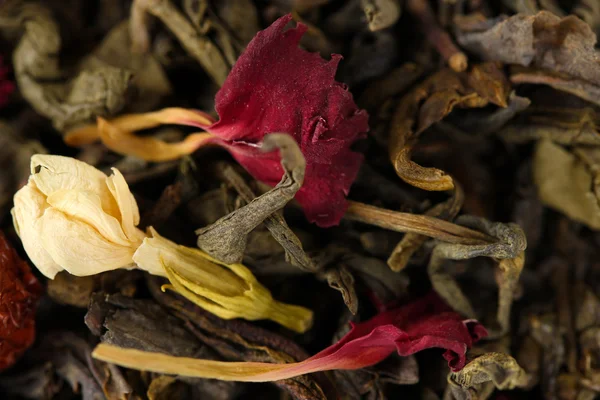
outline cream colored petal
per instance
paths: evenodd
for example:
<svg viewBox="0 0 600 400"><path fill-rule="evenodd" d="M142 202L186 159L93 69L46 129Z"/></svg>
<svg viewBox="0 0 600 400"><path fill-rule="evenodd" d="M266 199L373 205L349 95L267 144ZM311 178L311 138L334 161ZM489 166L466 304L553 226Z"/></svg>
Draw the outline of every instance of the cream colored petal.
<svg viewBox="0 0 600 400"><path fill-rule="evenodd" d="M47 155L37 154L32 156L31 161L31 176L39 190L47 196L53 192L62 189L73 189L88 190L98 194L100 197L103 209L112 216L118 216L118 208L116 203L110 192L106 186L106 175L99 170L83 162L73 158L54 155Z"/></svg>
<svg viewBox="0 0 600 400"><path fill-rule="evenodd" d="M153 228L149 228L150 238L146 238L134 255L134 261L143 269L153 271L164 270L164 266L170 267L183 277L200 283L207 293L212 292L227 296L239 296L249 289L245 282L229 270L206 259L205 254L197 249L179 245L159 235ZM165 276L164 271L160 274Z"/></svg>
<svg viewBox="0 0 600 400"><path fill-rule="evenodd" d="M34 227L37 220L41 217L48 206L45 200L45 196L36 188L32 181L28 185L20 189L14 196L14 207L11 212L15 229L20 237L26 252L29 258L42 274L51 279L59 272L63 270L52 258L48 252L43 247L40 234Z"/></svg>
<svg viewBox="0 0 600 400"><path fill-rule="evenodd" d="M139 211L136 200L131 192L125 179L118 169L112 168L113 174L106 181L106 185L112 194L118 205L120 215L121 225L129 240L135 242L141 242L145 236L142 231L141 231L135 227L139 224L140 218Z"/></svg>
<svg viewBox="0 0 600 400"><path fill-rule="evenodd" d="M108 241L99 234L95 229L84 223L69 217L57 210L49 208L38 221L36 226L40 233L43 245L53 259L71 274L78 276L84 276L96 274L110 270L132 267L132 258L135 248L128 246L121 246Z"/></svg>
<svg viewBox="0 0 600 400"><path fill-rule="evenodd" d="M66 215L90 225L98 231L103 237L116 244L129 247L131 243L123 231L120 221L103 211L100 198L96 193L88 191L73 189L75 190L59 190L54 192L48 196L47 201L52 207L62 212Z"/></svg>

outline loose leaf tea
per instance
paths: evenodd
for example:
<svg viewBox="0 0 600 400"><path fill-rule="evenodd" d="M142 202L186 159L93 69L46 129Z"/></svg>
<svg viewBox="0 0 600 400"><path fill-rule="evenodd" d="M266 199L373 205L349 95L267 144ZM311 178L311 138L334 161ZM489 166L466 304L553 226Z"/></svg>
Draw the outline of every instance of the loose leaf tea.
<svg viewBox="0 0 600 400"><path fill-rule="evenodd" d="M600 396L600 98L600 3L596 0L127 0L0 0L0 249L0 398L8 400L114 399L123 400L235 399L358 400L415 399L437 400L510 399L591 400Z"/></svg>

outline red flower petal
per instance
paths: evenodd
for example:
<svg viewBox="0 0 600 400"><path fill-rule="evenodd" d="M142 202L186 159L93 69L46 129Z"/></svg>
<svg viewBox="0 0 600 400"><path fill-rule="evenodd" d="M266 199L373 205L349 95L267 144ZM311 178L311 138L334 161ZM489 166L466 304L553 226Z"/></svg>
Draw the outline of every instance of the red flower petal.
<svg viewBox="0 0 600 400"><path fill-rule="evenodd" d="M274 21L271 26L257 34L239 58L216 97L216 109L220 117L219 121L209 126L199 125L224 141L215 141L228 148L239 163L243 166L257 179L274 186L281 180L283 172L276 158L257 151L256 147L267 133L282 132L291 134L299 144L307 162L305 181L296 198L302 205L309 220L325 227L338 224L345 211L346 203L345 198L362 162L362 156L349 150L350 145L368 131L368 116L366 111L358 109L345 85L335 81L335 74L341 55L333 55L330 61L323 60L318 53L310 53L297 46L307 27L299 23L297 27L284 31L285 26L292 20L291 14Z"/></svg>
<svg viewBox="0 0 600 400"><path fill-rule="evenodd" d="M399 355L405 356L430 348L439 348L447 350L444 354L452 371L457 371L463 368L466 362L466 351L478 340L487 335L486 329L474 320L464 320L444 303L435 292L414 302L394 310L387 311L367 321L353 325L351 331L335 344L304 361L290 364L277 364L253 362L225 362L177 357L156 353L120 348L104 344L99 345L94 351L93 356L104 361L114 363L125 367L142 369L154 372L233 381L262 382L286 379L313 372L341 369L351 370L371 366L383 360L396 350Z"/></svg>
<svg viewBox="0 0 600 400"><path fill-rule="evenodd" d="M35 338L35 311L38 300L42 292L42 287L31 271L27 263L18 257L17 253L10 245L4 235L0 231L0 371L12 365L18 358L33 342Z"/></svg>
<svg viewBox="0 0 600 400"><path fill-rule="evenodd" d="M361 347L371 347L374 343L377 348L383 348L385 343L388 351L379 361L395 350L402 356L407 356L428 348L441 348L446 349L444 356L453 372L463 368L466 362L465 353L476 341L488 335L486 329L476 321L465 320L458 314L450 309L439 297L435 292L431 294L405 306L382 313L367 321L352 326L352 330L335 344L312 357L309 360L335 356L337 358L344 357L363 359Z"/></svg>

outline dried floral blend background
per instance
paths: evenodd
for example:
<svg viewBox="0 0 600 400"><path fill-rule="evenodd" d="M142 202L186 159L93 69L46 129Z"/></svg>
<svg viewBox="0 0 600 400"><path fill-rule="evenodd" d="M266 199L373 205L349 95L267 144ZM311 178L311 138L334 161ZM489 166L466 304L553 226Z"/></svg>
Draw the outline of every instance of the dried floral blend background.
<svg viewBox="0 0 600 400"><path fill-rule="evenodd" d="M523 399L590 400L600 397L600 133L600 0L0 0L0 399L350 399Z"/></svg>

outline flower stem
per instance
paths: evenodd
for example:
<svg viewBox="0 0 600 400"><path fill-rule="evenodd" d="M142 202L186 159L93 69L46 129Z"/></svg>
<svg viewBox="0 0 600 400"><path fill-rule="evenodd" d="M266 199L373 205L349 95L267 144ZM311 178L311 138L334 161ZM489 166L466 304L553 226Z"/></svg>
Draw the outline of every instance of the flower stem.
<svg viewBox="0 0 600 400"><path fill-rule="evenodd" d="M470 245L476 245L494 243L496 239L484 233L480 232L437 218L425 215L418 215L407 213L393 211L353 201L349 201L349 206L345 214L345 218L361 222L394 231L406 233L415 233L434 238L451 243L456 243Z"/></svg>

